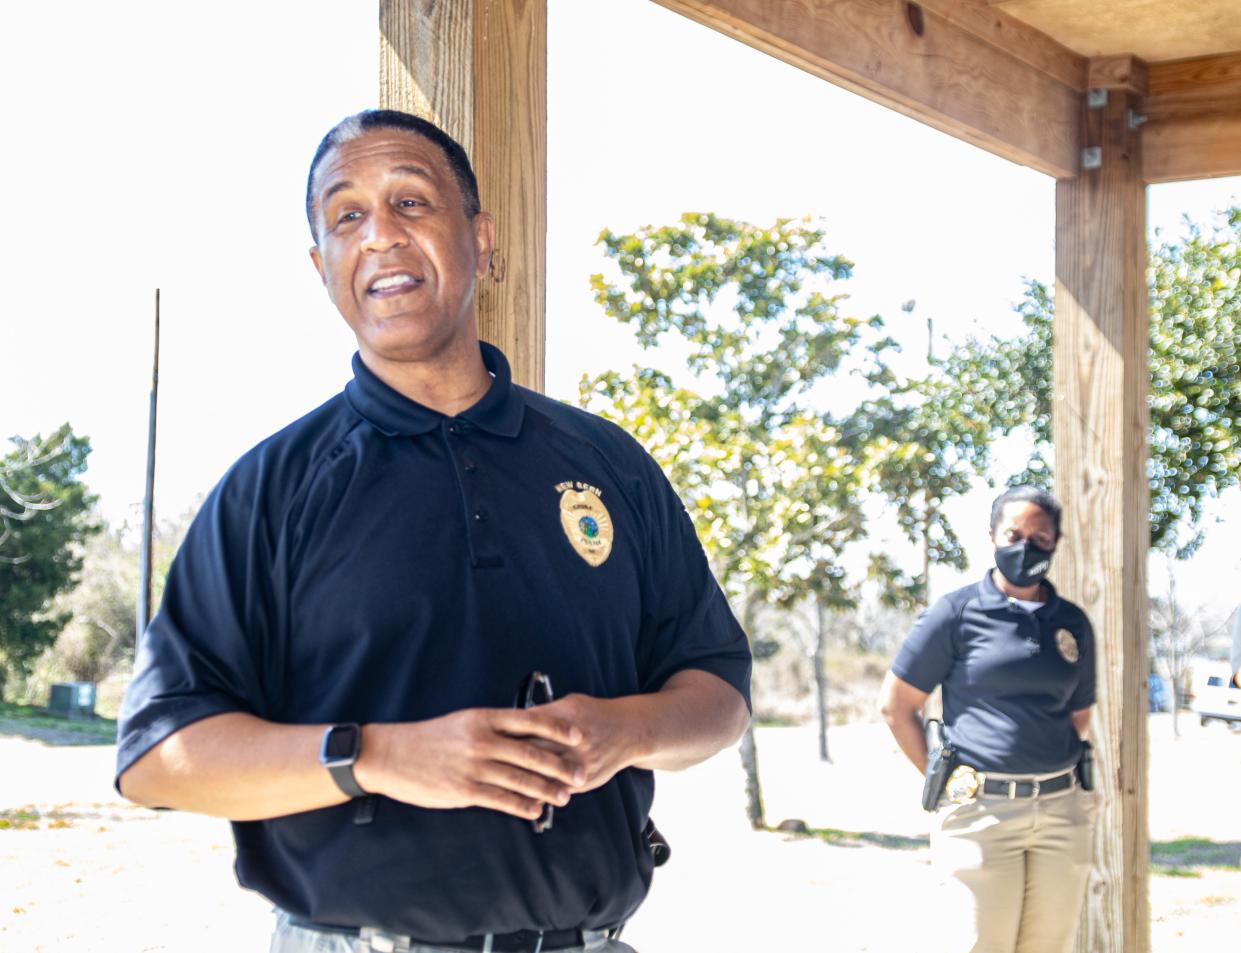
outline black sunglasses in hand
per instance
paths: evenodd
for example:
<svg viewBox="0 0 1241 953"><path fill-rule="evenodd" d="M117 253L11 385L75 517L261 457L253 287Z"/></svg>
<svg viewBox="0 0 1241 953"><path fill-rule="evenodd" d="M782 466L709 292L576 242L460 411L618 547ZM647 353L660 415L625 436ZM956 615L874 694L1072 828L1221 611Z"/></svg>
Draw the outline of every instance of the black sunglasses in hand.
<svg viewBox="0 0 1241 953"><path fill-rule="evenodd" d="M524 678L519 687L514 700L514 708L528 709L534 706L552 702L554 698L551 682L549 676L539 671L534 671ZM544 803L539 817L530 822L535 833L542 833L553 826L554 806L549 803Z"/></svg>

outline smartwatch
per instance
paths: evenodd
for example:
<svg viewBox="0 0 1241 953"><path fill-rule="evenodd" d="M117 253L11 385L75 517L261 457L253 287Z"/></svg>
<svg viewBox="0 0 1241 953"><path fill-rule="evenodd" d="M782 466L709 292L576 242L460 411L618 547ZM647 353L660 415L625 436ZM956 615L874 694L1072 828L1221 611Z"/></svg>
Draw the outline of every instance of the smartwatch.
<svg viewBox="0 0 1241 953"><path fill-rule="evenodd" d="M359 786L353 772L353 765L360 754L361 738L361 727L355 723L331 725L324 733L319 756L320 763L326 768L341 791L352 798L368 796L366 792Z"/></svg>

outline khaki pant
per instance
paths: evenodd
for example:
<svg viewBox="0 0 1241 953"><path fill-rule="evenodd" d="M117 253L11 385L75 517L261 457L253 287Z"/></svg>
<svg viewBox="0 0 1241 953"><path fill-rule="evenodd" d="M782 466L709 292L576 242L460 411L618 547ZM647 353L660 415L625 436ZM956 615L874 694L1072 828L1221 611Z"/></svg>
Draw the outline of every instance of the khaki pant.
<svg viewBox="0 0 1241 953"><path fill-rule="evenodd" d="M405 937L394 937L375 930L365 929L362 937L351 937L344 934L307 929L291 923L287 914L277 910L277 921L270 948L270 953L455 953L454 949L413 944ZM575 949L584 953L637 953L634 949L618 940L610 940L603 933L589 931L584 938L584 945Z"/></svg>
<svg viewBox="0 0 1241 953"><path fill-rule="evenodd" d="M943 806L937 814L931 836L932 862L944 887L941 915L929 933L942 938L944 953L1068 953L1073 947L1091 865L1093 825L1097 794L1074 787L1067 791L1026 800L984 796L963 804Z"/></svg>

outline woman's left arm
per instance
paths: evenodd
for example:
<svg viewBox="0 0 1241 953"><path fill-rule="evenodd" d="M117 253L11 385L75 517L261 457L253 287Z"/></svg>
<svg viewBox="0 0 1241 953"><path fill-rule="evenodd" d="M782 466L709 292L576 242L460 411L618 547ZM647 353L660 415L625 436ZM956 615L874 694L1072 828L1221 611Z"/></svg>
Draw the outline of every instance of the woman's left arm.
<svg viewBox="0 0 1241 953"><path fill-rule="evenodd" d="M1071 712L1071 718L1074 728L1078 735L1084 738L1088 732L1092 707L1087 707L1082 709L1076 710Z"/></svg>

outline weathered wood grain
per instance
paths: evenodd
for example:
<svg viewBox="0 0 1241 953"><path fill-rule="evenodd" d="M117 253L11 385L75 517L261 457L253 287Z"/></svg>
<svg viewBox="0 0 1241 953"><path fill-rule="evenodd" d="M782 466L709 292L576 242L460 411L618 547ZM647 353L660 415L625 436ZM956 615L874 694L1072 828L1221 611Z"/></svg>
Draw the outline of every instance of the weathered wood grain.
<svg viewBox="0 0 1241 953"><path fill-rule="evenodd" d="M496 249L490 274L478 287L479 335L500 347L508 355L516 382L541 390L544 384L546 195L546 0L380 0L380 104L430 118L456 138L470 155L478 178L482 207L496 219Z"/></svg>
<svg viewBox="0 0 1241 953"><path fill-rule="evenodd" d="M662 5L827 80L1001 156L1058 177L1075 176L1080 165L1078 112L1080 87L1066 83L972 32L960 25L961 17L945 18L930 8L898 0L819 0L815 4L793 0L655 0Z"/></svg>
<svg viewBox="0 0 1241 953"><path fill-rule="evenodd" d="M1129 127L1127 111L1140 104L1132 94L1112 92L1104 109L1084 109L1084 143L1103 149L1103 166L1056 184L1056 266L1053 423L1057 491L1065 506L1065 539L1057 554L1053 576L1062 594L1082 606L1094 624L1098 657L1098 699L1092 723L1101 806L1095 838L1095 862L1077 949L1083 953L1147 953L1149 946L1146 707L1147 652L1145 571L1148 545L1146 476L1148 307L1146 285L1145 186L1143 182L1140 134Z"/></svg>

